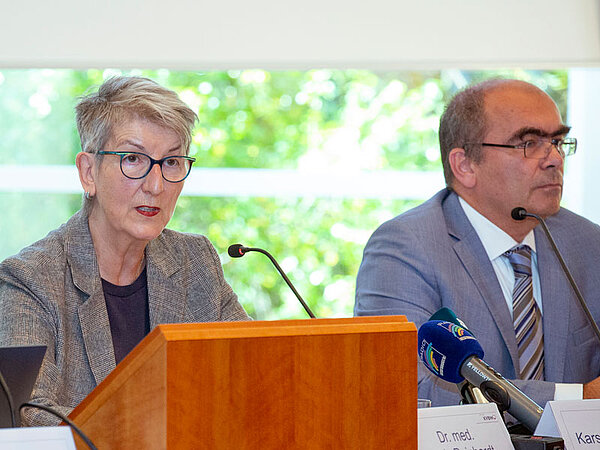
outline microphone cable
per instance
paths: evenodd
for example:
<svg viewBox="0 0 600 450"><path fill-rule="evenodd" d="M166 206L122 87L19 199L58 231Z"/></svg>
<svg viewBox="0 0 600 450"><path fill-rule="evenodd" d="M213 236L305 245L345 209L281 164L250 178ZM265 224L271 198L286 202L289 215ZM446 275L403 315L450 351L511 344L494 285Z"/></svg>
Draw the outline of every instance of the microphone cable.
<svg viewBox="0 0 600 450"><path fill-rule="evenodd" d="M0 371L0 384L5 395L7 399L9 408L10 409L11 425L14 429L16 426L16 420L13 399L5 379Z"/></svg>

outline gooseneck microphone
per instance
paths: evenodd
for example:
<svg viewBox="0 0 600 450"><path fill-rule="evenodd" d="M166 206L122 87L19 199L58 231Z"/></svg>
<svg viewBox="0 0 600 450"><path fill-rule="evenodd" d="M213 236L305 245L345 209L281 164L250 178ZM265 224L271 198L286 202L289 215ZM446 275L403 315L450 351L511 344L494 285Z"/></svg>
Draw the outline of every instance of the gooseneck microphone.
<svg viewBox="0 0 600 450"><path fill-rule="evenodd" d="M487 399L496 403L517 419L533 433L544 411L541 407L500 374L482 360L484 353L480 344L471 334L463 328L451 322L435 320L431 320L423 324L418 331L418 344L419 356L429 370L437 376L450 383L460 383L464 380L481 389Z"/></svg>
<svg viewBox="0 0 600 450"><path fill-rule="evenodd" d="M250 252L258 252L267 256L271 261L282 277L300 302L307 313L311 318L315 318L314 314L295 288L287 276L274 258L269 252L263 249L259 248L246 247L241 244L233 244L228 249L229 256L233 258L239 258Z"/></svg>
<svg viewBox="0 0 600 450"><path fill-rule="evenodd" d="M572 288L592 327L600 342L600 331L581 293L568 268L560 252L557 247L553 238L544 220L539 216L535 214L527 212L525 208L521 207L516 207L511 212L511 216L514 220L521 221L528 217L535 218L540 224L545 234L548 239L555 254L558 259L563 270Z"/></svg>

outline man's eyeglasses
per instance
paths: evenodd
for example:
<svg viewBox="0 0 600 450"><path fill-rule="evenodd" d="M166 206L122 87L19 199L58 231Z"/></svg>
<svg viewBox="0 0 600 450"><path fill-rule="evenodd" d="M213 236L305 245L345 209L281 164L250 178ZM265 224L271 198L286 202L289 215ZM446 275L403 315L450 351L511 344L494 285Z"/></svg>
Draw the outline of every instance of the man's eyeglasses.
<svg viewBox="0 0 600 450"><path fill-rule="evenodd" d="M98 155L115 155L120 156L120 168L124 176L130 179L140 179L146 177L156 163L161 169L162 176L166 181L174 183L181 182L189 175L192 165L195 161L195 158L184 156L170 156L157 160L143 153L137 152L115 151L98 151Z"/></svg>
<svg viewBox="0 0 600 450"><path fill-rule="evenodd" d="M520 144L513 145L503 144L483 143L479 144L483 146L506 148L523 149L525 158L536 159L544 159L550 154L552 147L556 148L562 158L575 154L577 147L577 138L551 139L540 139L542 138L528 140Z"/></svg>

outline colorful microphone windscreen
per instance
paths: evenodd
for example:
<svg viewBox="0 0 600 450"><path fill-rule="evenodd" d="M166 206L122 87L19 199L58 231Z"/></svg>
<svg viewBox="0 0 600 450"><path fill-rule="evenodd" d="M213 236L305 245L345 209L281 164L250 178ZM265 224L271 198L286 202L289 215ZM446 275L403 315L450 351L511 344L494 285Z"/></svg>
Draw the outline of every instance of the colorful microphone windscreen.
<svg viewBox="0 0 600 450"><path fill-rule="evenodd" d="M448 382L459 383L465 378L460 375L460 369L465 360L473 355L481 359L485 356L482 347L472 334L460 326L448 321L432 320L423 324L418 331L418 349L420 358L431 372Z"/></svg>

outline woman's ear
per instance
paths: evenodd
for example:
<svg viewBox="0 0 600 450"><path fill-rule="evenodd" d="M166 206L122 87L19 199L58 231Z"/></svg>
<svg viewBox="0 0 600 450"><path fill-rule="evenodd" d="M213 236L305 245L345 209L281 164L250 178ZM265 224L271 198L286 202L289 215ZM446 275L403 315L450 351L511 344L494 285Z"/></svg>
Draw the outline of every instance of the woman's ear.
<svg viewBox="0 0 600 450"><path fill-rule="evenodd" d="M474 169L474 162L469 158L467 156L464 148L453 148L449 154L449 162L455 181L459 183L467 189L473 188L476 184L476 172Z"/></svg>
<svg viewBox="0 0 600 450"><path fill-rule="evenodd" d="M96 162L96 155L88 152L79 152L76 157L76 166L78 170L80 181L84 191L92 197L96 194L95 177L95 172L94 170Z"/></svg>

